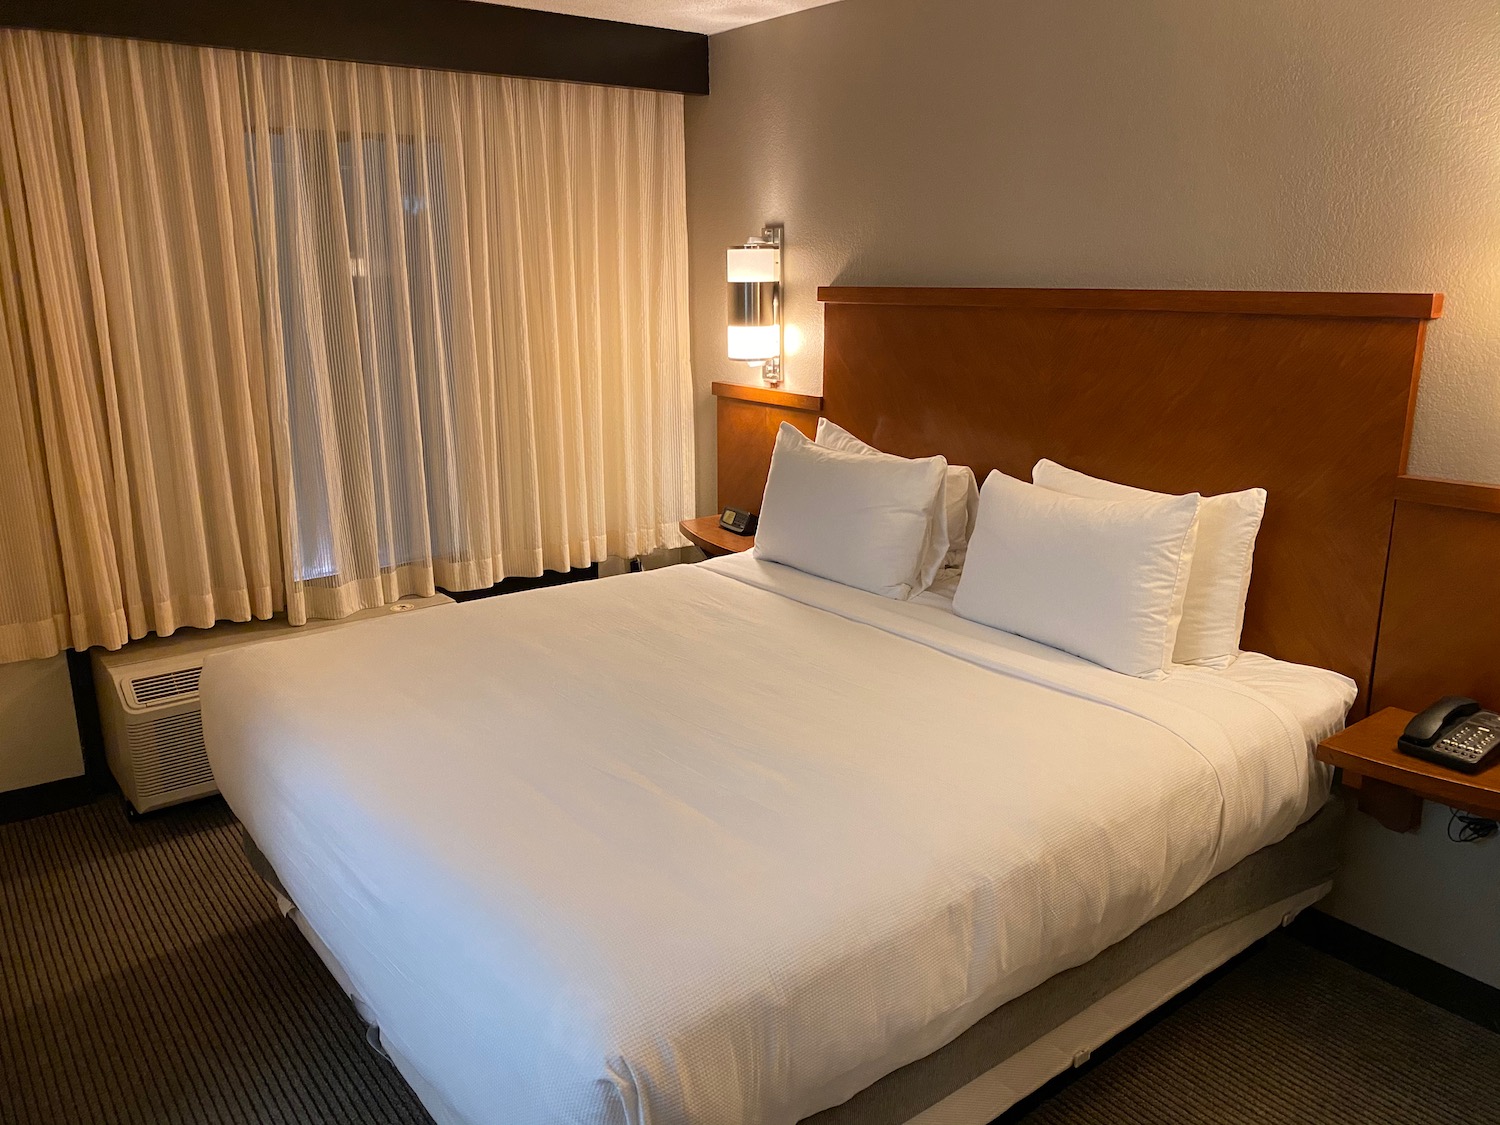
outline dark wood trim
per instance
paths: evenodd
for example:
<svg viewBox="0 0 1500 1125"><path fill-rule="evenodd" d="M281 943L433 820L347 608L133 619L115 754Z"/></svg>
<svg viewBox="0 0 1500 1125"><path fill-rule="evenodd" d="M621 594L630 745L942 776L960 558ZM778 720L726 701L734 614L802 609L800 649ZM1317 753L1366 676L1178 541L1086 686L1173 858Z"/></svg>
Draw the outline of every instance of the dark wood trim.
<svg viewBox="0 0 1500 1125"><path fill-rule="evenodd" d="M46 815L87 804L109 790L109 781L86 774L0 793L0 824Z"/></svg>
<svg viewBox="0 0 1500 1125"><path fill-rule="evenodd" d="M0 26L137 39L337 60L704 94L709 93L708 38L700 34L464 0L265 0L251 5L182 0L6 0L0 7Z"/></svg>
<svg viewBox="0 0 1500 1125"><path fill-rule="evenodd" d="M824 400L819 396L788 392L777 389L736 383L713 382L712 393L719 398L725 398L810 412L821 412Z"/></svg>
<svg viewBox="0 0 1500 1125"><path fill-rule="evenodd" d="M1492 1031L1500 1032L1500 990L1314 908L1302 912L1289 928L1288 933L1307 944L1448 1011Z"/></svg>
<svg viewBox="0 0 1500 1125"><path fill-rule="evenodd" d="M1418 293L1362 293L1141 290L825 286L818 289L818 300L826 304L880 305L1014 309L1041 309L1148 312L1227 313L1361 319L1434 319L1442 315L1442 294Z"/></svg>
<svg viewBox="0 0 1500 1125"><path fill-rule="evenodd" d="M1398 500L1464 510L1500 514L1500 486L1409 475L1403 475L1397 479L1396 496Z"/></svg>

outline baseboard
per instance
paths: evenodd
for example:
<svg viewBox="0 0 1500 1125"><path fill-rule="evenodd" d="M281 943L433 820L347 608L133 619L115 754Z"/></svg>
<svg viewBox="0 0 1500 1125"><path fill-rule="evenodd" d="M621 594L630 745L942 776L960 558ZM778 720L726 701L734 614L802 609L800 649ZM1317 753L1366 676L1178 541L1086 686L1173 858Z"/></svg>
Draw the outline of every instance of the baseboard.
<svg viewBox="0 0 1500 1125"><path fill-rule="evenodd" d="M1311 909L1303 912L1286 932L1307 944L1433 1004L1489 1030L1500 1032L1500 990L1319 910Z"/></svg>
<svg viewBox="0 0 1500 1125"><path fill-rule="evenodd" d="M103 793L107 788L95 778L87 774L0 793L0 824L18 821L65 810L87 804Z"/></svg>
<svg viewBox="0 0 1500 1125"><path fill-rule="evenodd" d="M533 577L523 576L509 577L491 587L468 591L440 589L443 593L459 602L463 602L546 587L596 579L600 570L597 563L563 572L545 570L542 575Z"/></svg>

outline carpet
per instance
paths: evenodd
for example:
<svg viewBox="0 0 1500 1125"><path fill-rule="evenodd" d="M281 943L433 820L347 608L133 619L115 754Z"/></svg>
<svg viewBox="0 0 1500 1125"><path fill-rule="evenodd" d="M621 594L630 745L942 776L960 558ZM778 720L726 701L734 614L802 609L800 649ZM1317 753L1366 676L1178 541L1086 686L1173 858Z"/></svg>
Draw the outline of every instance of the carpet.
<svg viewBox="0 0 1500 1125"><path fill-rule="evenodd" d="M250 869L240 848L238 824L221 801L200 802L129 823L117 799L0 827L0 1121L40 1125L247 1125L427 1125L430 1119L394 1068L366 1045L363 1026L350 1003Z"/></svg>
<svg viewBox="0 0 1500 1125"><path fill-rule="evenodd" d="M130 823L116 799L0 827L0 1121L8 1125L260 1125L428 1125L428 1117L394 1068L368 1047L353 1007L247 865L234 818L220 801L200 802ZM1045 1101L1004 1118L1032 1125L1187 1125L1500 1122L1500 1037L1279 934L1176 1010Z"/></svg>

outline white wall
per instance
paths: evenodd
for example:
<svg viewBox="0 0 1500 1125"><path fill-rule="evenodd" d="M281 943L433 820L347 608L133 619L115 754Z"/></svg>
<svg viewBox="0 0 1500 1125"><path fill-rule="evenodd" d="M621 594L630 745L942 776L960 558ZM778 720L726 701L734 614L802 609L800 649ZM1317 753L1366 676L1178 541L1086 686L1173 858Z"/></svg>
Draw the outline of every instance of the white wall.
<svg viewBox="0 0 1500 1125"><path fill-rule="evenodd" d="M687 101L687 165L701 512L715 508L712 380L750 381L747 367L724 359L724 249L773 221L785 223L788 326L803 344L787 361L788 390L821 390L822 321L814 290L824 283L1444 291L1448 312L1429 332L1411 459L1413 472L1500 483L1500 4L1493 0L1129 0L845 0L711 38L711 95ZM1329 909L1355 923L1491 983L1500 983L1500 843L1463 848L1442 837L1447 811L1429 805L1422 833L1403 838L1353 817L1345 877Z"/></svg>
<svg viewBox="0 0 1500 1125"><path fill-rule="evenodd" d="M83 774L84 767L66 658L61 655L50 659L0 664L0 793Z"/></svg>
<svg viewBox="0 0 1500 1125"><path fill-rule="evenodd" d="M1332 895L1321 907L1329 913L1500 989L1500 837L1473 844L1454 844L1448 837L1450 809L1427 803L1419 833L1394 834L1364 815L1351 815L1344 842L1343 864Z"/></svg>

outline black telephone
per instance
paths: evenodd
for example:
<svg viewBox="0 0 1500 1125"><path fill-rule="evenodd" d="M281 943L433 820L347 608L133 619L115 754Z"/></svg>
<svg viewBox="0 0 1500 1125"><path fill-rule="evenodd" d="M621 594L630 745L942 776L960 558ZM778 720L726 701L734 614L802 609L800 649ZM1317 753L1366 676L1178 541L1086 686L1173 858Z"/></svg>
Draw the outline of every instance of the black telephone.
<svg viewBox="0 0 1500 1125"><path fill-rule="evenodd" d="M720 517L720 527L737 535L748 536L755 532L758 520L755 515L746 511L730 507L726 507Z"/></svg>
<svg viewBox="0 0 1500 1125"><path fill-rule="evenodd" d="M1500 746L1500 715L1482 709L1477 702L1463 697L1448 696L1439 700L1412 719L1398 740L1398 746L1404 752L1464 772L1477 772L1485 767L1493 751Z"/></svg>

